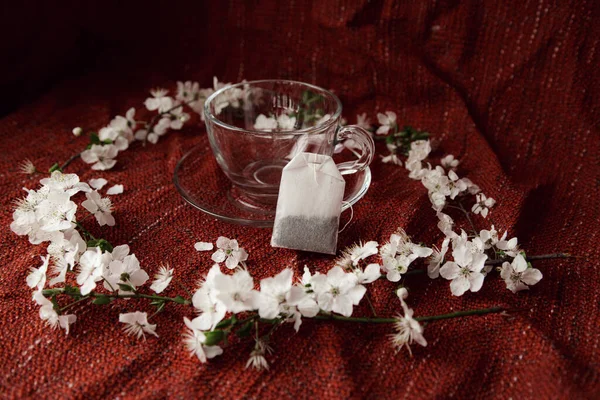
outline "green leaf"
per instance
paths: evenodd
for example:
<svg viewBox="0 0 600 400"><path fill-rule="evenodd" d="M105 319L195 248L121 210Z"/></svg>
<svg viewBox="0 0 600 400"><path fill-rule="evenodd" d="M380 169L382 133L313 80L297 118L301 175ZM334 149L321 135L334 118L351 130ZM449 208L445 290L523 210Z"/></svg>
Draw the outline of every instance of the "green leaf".
<svg viewBox="0 0 600 400"><path fill-rule="evenodd" d="M237 322L237 319L234 314L231 318L223 320L216 325L217 330L218 329L225 328L234 324Z"/></svg>
<svg viewBox="0 0 600 400"><path fill-rule="evenodd" d="M90 135L90 146L96 144L101 144L101 142L98 135L96 133L92 132Z"/></svg>
<svg viewBox="0 0 600 400"><path fill-rule="evenodd" d="M111 297L105 296L97 296L92 302L92 304L99 305L105 305L111 303L112 299Z"/></svg>
<svg viewBox="0 0 600 400"><path fill-rule="evenodd" d="M51 303L52 302L54 310L58 313L60 314L60 305L59 305L55 295L53 295L50 299Z"/></svg>
<svg viewBox="0 0 600 400"><path fill-rule="evenodd" d="M81 295L80 290L78 287L70 286L71 285L66 285L64 288L64 293L73 296L79 296Z"/></svg>
<svg viewBox="0 0 600 400"><path fill-rule="evenodd" d="M136 290L133 287L127 284L122 283L118 283L119 288L124 291L130 292L134 292Z"/></svg>
<svg viewBox="0 0 600 400"><path fill-rule="evenodd" d="M113 143L113 141L109 139L107 139L103 141L102 140L102 144L108 145Z"/></svg>
<svg viewBox="0 0 600 400"><path fill-rule="evenodd" d="M181 296L178 296L174 298L173 301L179 304L186 304L186 299Z"/></svg>
<svg viewBox="0 0 600 400"><path fill-rule="evenodd" d="M49 173L51 173L55 171L59 171L62 172L62 169L61 169L59 164L58 163L54 163L49 169Z"/></svg>
<svg viewBox="0 0 600 400"><path fill-rule="evenodd" d="M250 334L253 323L253 321L247 321L244 325L235 332L237 336L241 338L246 337L248 337Z"/></svg>
<svg viewBox="0 0 600 400"><path fill-rule="evenodd" d="M205 332L205 340L203 344L207 346L211 346L216 345L222 341L225 337L225 335L223 331L219 330L214 330L216 331Z"/></svg>
<svg viewBox="0 0 600 400"><path fill-rule="evenodd" d="M111 252L113 251L113 247L107 240L103 239L95 239L91 240L88 240L86 243L88 248L91 247L99 247L102 251Z"/></svg>

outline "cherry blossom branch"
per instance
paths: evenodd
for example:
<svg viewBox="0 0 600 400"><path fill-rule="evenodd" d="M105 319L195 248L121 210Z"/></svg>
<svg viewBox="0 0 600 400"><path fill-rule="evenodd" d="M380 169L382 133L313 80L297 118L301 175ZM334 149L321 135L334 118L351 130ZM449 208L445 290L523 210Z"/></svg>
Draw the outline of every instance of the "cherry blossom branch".
<svg viewBox="0 0 600 400"><path fill-rule="evenodd" d="M75 298L79 298L76 302L82 301L86 299L106 299L129 298L138 298L149 299L155 301L167 301L185 305L192 305L191 300L180 296L172 297L168 297L138 293L138 292L129 294L111 293L101 293L93 291L86 295L79 294L79 291L75 292L66 291L65 288L58 288L54 289L46 289L42 292L44 296L52 296L60 294L64 294ZM64 309L76 303L71 303L70 305L63 307ZM101 305L105 303L97 303Z"/></svg>
<svg viewBox="0 0 600 400"><path fill-rule="evenodd" d="M469 310L437 315L418 317L413 318L420 322L426 322L477 315L482 315L506 311L505 307L498 306L488 308ZM361 317L346 317L331 313L321 313L314 317L315 319L324 320L335 320L347 322L366 323L381 323L379 324L393 323L397 322L398 318L383 318Z"/></svg>
<svg viewBox="0 0 600 400"><path fill-rule="evenodd" d="M190 100L190 101L178 103L173 106L167 110L163 112L158 113L152 117L152 119L148 122L142 121L145 125L146 130L151 133L151 130L161 118L167 115L171 115L171 112L177 109L178 108L183 107L183 105L190 106L191 103L195 102L195 100ZM144 143L147 142L145 138Z"/></svg>
<svg viewBox="0 0 600 400"><path fill-rule="evenodd" d="M82 233L83 233L88 236L89 239L96 240L96 239L82 224L78 221L76 221L74 222L78 229L82 231Z"/></svg>
<svg viewBox="0 0 600 400"><path fill-rule="evenodd" d="M552 253L550 254L538 255L530 256L526 256L526 261L544 260L551 259L566 258L570 258L575 257L569 253ZM504 259L498 259L496 260L489 260L485 262L485 265L500 265L507 261Z"/></svg>
<svg viewBox="0 0 600 400"><path fill-rule="evenodd" d="M81 156L81 152L74 155L73 155L59 167L60 171L64 171L64 169L68 167L71 163L72 162Z"/></svg>
<svg viewBox="0 0 600 400"><path fill-rule="evenodd" d="M377 314L376 311L368 293L367 294L366 292L365 297L367 301L371 311L374 317L375 316L376 318Z"/></svg>
<svg viewBox="0 0 600 400"><path fill-rule="evenodd" d="M457 201L458 207L464 214L471 227L474 234L477 235L477 229L473 221L470 216L470 213L466 210L462 204L462 203L459 199L458 203Z"/></svg>

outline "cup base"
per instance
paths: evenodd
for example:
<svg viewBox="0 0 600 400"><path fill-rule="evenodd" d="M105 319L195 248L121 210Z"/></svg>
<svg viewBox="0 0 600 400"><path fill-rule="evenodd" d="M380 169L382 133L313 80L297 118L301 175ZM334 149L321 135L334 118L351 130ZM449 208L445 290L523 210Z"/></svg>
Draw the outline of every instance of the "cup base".
<svg viewBox="0 0 600 400"><path fill-rule="evenodd" d="M227 198L232 205L244 211L271 216L275 216L278 195L274 194L255 194L249 193L233 185L227 192Z"/></svg>
<svg viewBox="0 0 600 400"><path fill-rule="evenodd" d="M199 137L198 145L189 150L179 161L174 170L173 181L175 186L184 200L197 209L217 219L230 223L255 227L272 227L275 214L277 195L271 193L271 205L265 203L265 199L248 196L248 191L235 187L219 167L210 147L206 135ZM342 211L346 210L364 196L371 183L371 174L369 168L357 173L343 176L346 182L344 200Z"/></svg>

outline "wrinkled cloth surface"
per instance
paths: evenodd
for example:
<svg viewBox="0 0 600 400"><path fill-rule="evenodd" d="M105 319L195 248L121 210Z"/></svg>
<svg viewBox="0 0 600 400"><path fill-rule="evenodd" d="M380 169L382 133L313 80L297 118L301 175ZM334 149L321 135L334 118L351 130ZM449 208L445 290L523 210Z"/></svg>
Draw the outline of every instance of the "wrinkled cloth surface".
<svg viewBox="0 0 600 400"><path fill-rule="evenodd" d="M21 4L3 14L4 32L13 32L3 54L14 54L1 68L6 114L0 120L1 239L0 246L0 396L4 398L452 398L597 398L600 394L600 292L599 199L600 47L599 4L591 1L419 2L407 4L391 1L265 1L176 4L149 2L142 8L110 2L78 4L60 10L50 6ZM333 89L344 103L344 115L352 124L357 113L366 112L374 123L378 111L395 110L399 123L430 131L436 147L432 161L450 152L462 161L458 170L498 201L486 220L475 216L477 227L507 230L530 255L569 251L577 258L535 262L545 277L529 291L511 294L496 272L487 278L481 291L454 298L445 279L431 280L424 275L407 277L403 284L410 289L408 303L418 317L497 305L509 309L506 315L495 314L429 323L424 327L428 346L396 353L389 343L390 326L305 320L296 335L290 323L274 332L270 371L255 372L244 367L254 343L233 340L221 356L203 365L182 345L183 316L193 317L191 308L170 305L153 319L159 336L142 341L125 335L118 321L119 313L151 309L137 301L119 301L106 306L79 304L72 308L78 319L68 336L42 322L25 281L30 267L38 267L46 246L36 246L9 231L14 200L23 195L22 187L34 188L41 177L18 174L18 163L27 158L42 170L82 150L87 140L71 135L73 126L95 131L132 106L143 116L142 103L151 87L162 86L174 89L176 80L194 80L209 88L214 75L226 82L265 78L290 78ZM248 268L257 281L290 265L299 277L305 264L324 273L332 264L332 257L269 247L271 230L228 225L187 206L171 182L176 162L206 135L203 125L196 121L179 132L171 132L156 145L135 144L119 155L115 169L98 173L78 159L67 168L87 180L100 177L125 186L124 194L114 196L116 227L100 227L86 219L89 230L115 244L128 244L151 276L168 261L180 283L192 289L211 267L210 252L195 252L195 241L215 241L220 235L237 239L249 254ZM366 196L354 208L353 222L339 235L339 249L363 239L383 242L400 226L417 241L440 246L443 237L423 185L408 178L405 168L382 163L378 156L372 164L373 182ZM381 281L369 286L369 294L379 316L391 316L401 311L393 283ZM26 14L42 35L27 34L16 16ZM371 315L365 300L353 315ZM164 294L182 294L173 284Z"/></svg>

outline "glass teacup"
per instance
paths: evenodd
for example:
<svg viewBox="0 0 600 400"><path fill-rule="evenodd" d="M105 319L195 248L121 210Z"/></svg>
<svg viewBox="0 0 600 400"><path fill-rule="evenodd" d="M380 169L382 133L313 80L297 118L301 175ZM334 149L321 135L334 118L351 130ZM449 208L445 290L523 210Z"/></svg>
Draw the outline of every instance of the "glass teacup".
<svg viewBox="0 0 600 400"><path fill-rule="evenodd" d="M329 91L306 83L284 80L262 80L240 83L222 88L210 96L205 103L204 113L210 145L220 167L233 184L229 197L237 206L274 213L282 170L297 153L304 152L332 155L337 144L343 141L350 141L352 151L358 156L358 160L345 162L337 165L342 175L361 171L369 165L374 155L374 144L369 132L358 126L340 126L342 106L339 98Z"/></svg>

